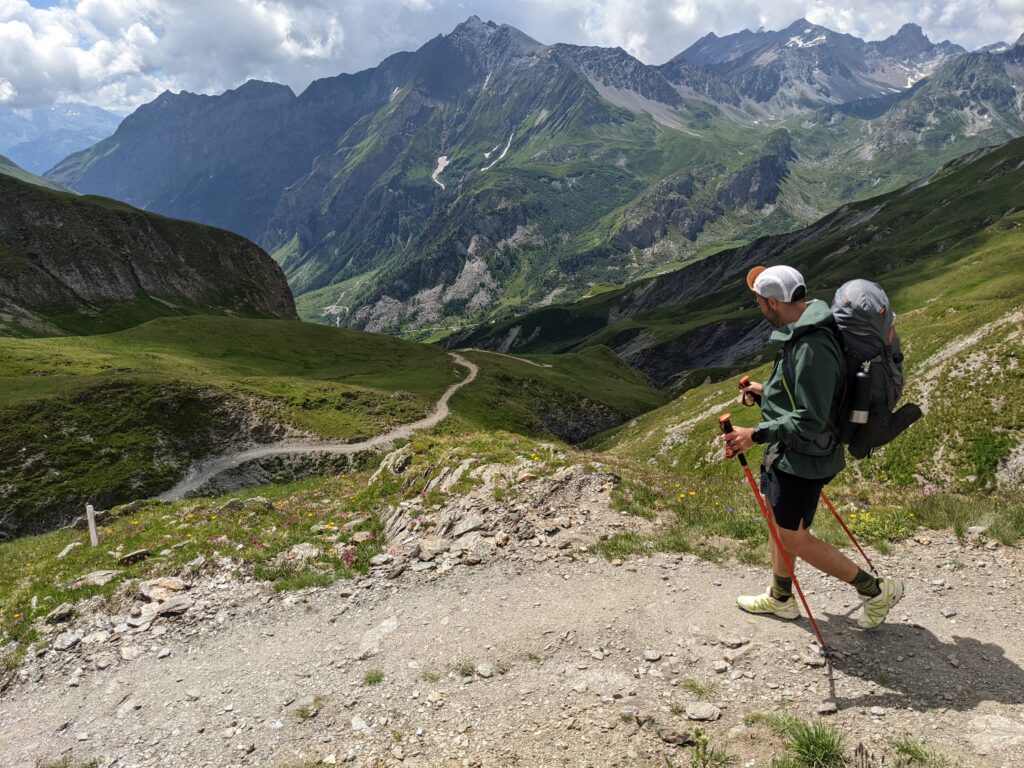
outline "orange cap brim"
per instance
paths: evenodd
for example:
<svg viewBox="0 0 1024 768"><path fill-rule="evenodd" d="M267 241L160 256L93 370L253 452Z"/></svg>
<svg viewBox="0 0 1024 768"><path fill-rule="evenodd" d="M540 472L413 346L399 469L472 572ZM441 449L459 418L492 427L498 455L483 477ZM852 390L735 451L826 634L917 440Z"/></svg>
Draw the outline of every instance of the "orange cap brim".
<svg viewBox="0 0 1024 768"><path fill-rule="evenodd" d="M747 285L750 290L754 292L754 284L757 278L767 267L760 265L752 268L748 271L746 278Z"/></svg>

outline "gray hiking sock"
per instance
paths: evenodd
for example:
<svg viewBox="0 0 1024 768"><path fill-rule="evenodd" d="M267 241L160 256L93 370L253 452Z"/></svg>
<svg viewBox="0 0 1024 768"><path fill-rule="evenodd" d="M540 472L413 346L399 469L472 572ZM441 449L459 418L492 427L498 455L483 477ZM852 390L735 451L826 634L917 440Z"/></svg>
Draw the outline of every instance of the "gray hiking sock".
<svg viewBox="0 0 1024 768"><path fill-rule="evenodd" d="M866 597L874 597L879 595L881 591L879 584L879 580L862 569L858 569L858 573L850 583L856 588L859 594Z"/></svg>

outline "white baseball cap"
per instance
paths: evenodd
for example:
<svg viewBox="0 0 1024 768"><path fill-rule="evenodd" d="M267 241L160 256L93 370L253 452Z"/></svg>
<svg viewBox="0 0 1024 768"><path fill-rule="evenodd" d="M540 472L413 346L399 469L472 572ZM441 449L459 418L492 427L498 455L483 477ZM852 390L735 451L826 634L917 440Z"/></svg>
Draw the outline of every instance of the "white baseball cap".
<svg viewBox="0 0 1024 768"><path fill-rule="evenodd" d="M806 290L804 278L796 269L782 264L770 267L756 266L747 273L747 285L752 291L765 298L773 298L786 303L802 298ZM804 290L797 296L798 289Z"/></svg>

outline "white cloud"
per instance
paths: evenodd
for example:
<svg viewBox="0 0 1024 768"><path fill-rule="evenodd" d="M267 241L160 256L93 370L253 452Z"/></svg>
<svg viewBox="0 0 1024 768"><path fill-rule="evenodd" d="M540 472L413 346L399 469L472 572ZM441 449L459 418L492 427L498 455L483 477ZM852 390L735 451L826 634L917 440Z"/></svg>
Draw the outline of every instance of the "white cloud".
<svg viewBox="0 0 1024 768"><path fill-rule="evenodd" d="M0 105L27 107L74 99L109 107L132 108L167 89L217 93L253 78L284 82L299 92L313 79L373 67L392 52L417 48L434 35L447 32L471 14L514 25L544 43L564 42L621 47L647 63L662 63L711 30L722 36L746 27L782 28L801 16L839 31L877 40L894 33L904 21L918 22L934 41L949 38L970 48L1003 39L1013 42L1024 29L1024 0L777 0L769 5L762 0L519 0L516 4L494 0L68 0L49 8L36 8L23 0L0 0Z"/></svg>
<svg viewBox="0 0 1024 768"><path fill-rule="evenodd" d="M0 104L6 105L12 103L17 96L17 91L9 80L0 78Z"/></svg>

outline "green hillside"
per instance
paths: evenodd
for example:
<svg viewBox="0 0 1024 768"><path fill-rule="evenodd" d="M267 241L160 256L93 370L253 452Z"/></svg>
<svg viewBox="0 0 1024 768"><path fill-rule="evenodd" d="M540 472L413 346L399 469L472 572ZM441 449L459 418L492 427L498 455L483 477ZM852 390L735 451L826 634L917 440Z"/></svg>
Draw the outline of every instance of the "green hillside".
<svg viewBox="0 0 1024 768"><path fill-rule="evenodd" d="M99 507L160 493L179 481L192 460L255 443L269 443L291 434L348 442L365 439L426 415L446 388L466 375L443 350L390 337L296 322L201 316L155 320L120 333L83 337L0 341L0 536L50 527L92 500ZM607 350L596 349L555 361L554 368L482 353L471 355L481 366L480 378L452 401L455 417L445 429L504 429L528 435L581 440L663 403L664 397Z"/></svg>
<svg viewBox="0 0 1024 768"><path fill-rule="evenodd" d="M294 301L280 269L257 245L229 232L148 213L116 201L55 191L0 173L0 336L30 336L114 332L157 317L196 314L230 314L253 317L295 317Z"/></svg>
<svg viewBox="0 0 1024 768"><path fill-rule="evenodd" d="M926 180L888 194L841 207L811 226L787 235L764 238L742 248L722 252L683 269L569 305L554 306L498 324L486 326L460 342L467 345L535 352L579 350L592 345L607 345L635 367L663 384L687 370L731 364L756 346L760 317L741 277L757 263L789 263L803 271L813 294L830 300L836 286L853 277L867 276L882 283L894 298L914 296L906 308L918 306L920 275L943 275L973 260L979 248L1020 242L1018 224L1024 181L1019 168L1024 159L1024 140L1015 140L1002 146L976 152L950 164ZM996 285L1016 285L1013 270L1000 274Z"/></svg>
<svg viewBox="0 0 1024 768"><path fill-rule="evenodd" d="M58 183L31 173L25 170L3 155L0 155L0 175L5 175L21 181L43 187L51 190L68 192L69 190Z"/></svg>

